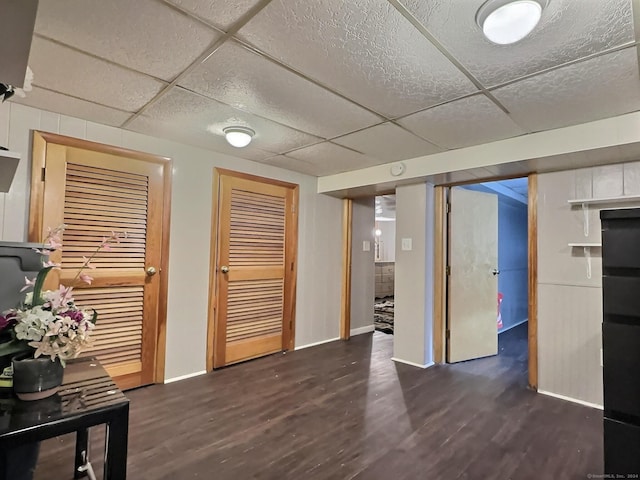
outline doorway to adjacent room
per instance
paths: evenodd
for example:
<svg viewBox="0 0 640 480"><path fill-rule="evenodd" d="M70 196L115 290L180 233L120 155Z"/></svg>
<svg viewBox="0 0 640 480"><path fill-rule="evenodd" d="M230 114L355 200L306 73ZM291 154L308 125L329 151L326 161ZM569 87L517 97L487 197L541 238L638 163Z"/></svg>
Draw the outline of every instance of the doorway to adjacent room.
<svg viewBox="0 0 640 480"><path fill-rule="evenodd" d="M455 363L495 356L506 356L524 364L528 362L529 272L529 231L528 178L515 179L452 187L448 193L448 249L446 273L446 303L447 313L445 341L446 363Z"/></svg>
<svg viewBox="0 0 640 480"><path fill-rule="evenodd" d="M395 194L375 196L374 258L375 262L374 327L376 331L388 334L394 334L394 309L395 261L395 237L396 233L395 222Z"/></svg>

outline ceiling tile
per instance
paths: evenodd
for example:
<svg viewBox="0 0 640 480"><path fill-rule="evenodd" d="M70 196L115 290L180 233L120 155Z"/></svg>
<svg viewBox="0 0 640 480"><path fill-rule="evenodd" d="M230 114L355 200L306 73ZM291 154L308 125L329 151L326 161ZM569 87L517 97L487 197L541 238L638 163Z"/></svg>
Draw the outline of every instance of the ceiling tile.
<svg viewBox="0 0 640 480"><path fill-rule="evenodd" d="M393 7L385 0L360 0L356 2L346 2L339 0L325 0L321 2L302 0L274 0L239 32L240 37L296 69L366 106L391 117L404 115L476 90L469 80L459 71Z"/></svg>
<svg viewBox="0 0 640 480"><path fill-rule="evenodd" d="M354 149L366 155L374 156L386 162L397 161L442 152L440 148L418 137L398 126L389 122L332 140L332 142Z"/></svg>
<svg viewBox="0 0 640 480"><path fill-rule="evenodd" d="M484 95L477 95L435 107L403 118L397 121L406 128L444 148L451 149L464 147L498 140L520 135L524 133L506 114Z"/></svg>
<svg viewBox="0 0 640 480"><path fill-rule="evenodd" d="M640 88L637 53L635 47L624 50L565 67L515 83L492 92L499 101L505 105L517 123L532 131L540 131L587 122L635 111L640 109Z"/></svg>
<svg viewBox="0 0 640 480"><path fill-rule="evenodd" d="M261 163L263 163L293 171L313 176L320 176L322 173L323 167L319 165L314 164L292 158L285 155L280 155L268 158Z"/></svg>
<svg viewBox="0 0 640 480"><path fill-rule="evenodd" d="M288 153L287 156L299 160L311 163L318 167L318 176L334 174L381 164L385 162L377 158L370 157L329 142L323 142Z"/></svg>
<svg viewBox="0 0 640 480"><path fill-rule="evenodd" d="M223 147L225 152L231 152L239 157L244 149L237 149L228 145L221 130L228 126L244 126L253 129L256 133L249 148L255 148L272 153L280 153L317 142L321 139L236 109L211 99L178 88L174 88L145 111L144 116L152 120L173 125L178 130L211 137L211 145L221 145L216 151Z"/></svg>
<svg viewBox="0 0 640 480"><path fill-rule="evenodd" d="M32 91L27 93L27 98L21 98L17 96L12 97L11 101L25 105L74 117L94 122L114 126L120 126L132 114L93 103L35 87Z"/></svg>
<svg viewBox="0 0 640 480"><path fill-rule="evenodd" d="M262 161L274 155L272 152L268 152L255 147L253 144L244 148L235 148L229 145L223 137L198 129L191 128L187 125L179 124L175 124L170 121L166 121L141 115L128 124L126 129L136 132L160 138L164 138L185 144L219 152L229 155L255 161Z"/></svg>
<svg viewBox="0 0 640 480"><path fill-rule="evenodd" d="M35 31L40 34L128 67L168 81L172 80L196 59L220 34L196 20L157 0L135 0L135 8L130 0L40 0Z"/></svg>
<svg viewBox="0 0 640 480"><path fill-rule="evenodd" d="M225 31L236 22L250 9L260 2L258 0L235 0L231 1L225 0L210 0L206 1L198 0L168 0L169 2L190 12L205 20L211 24Z"/></svg>
<svg viewBox="0 0 640 480"><path fill-rule="evenodd" d="M34 37L32 44L29 63L34 73L34 84L65 94L71 95L115 108L132 112L137 110L147 103L163 88L165 84L148 76L126 69L38 37Z"/></svg>
<svg viewBox="0 0 640 480"><path fill-rule="evenodd" d="M218 51L181 81L180 85L222 102L297 128L322 137L329 138L381 122L379 117L356 105L248 50L234 42L229 42L221 47Z"/></svg>
<svg viewBox="0 0 640 480"><path fill-rule="evenodd" d="M400 0L427 29L475 76L486 86L492 86L623 44L634 40L634 35L631 0L552 0L545 9L540 23L530 35L518 43L507 46L499 46L488 41L475 21L477 10L486 0L453 1L449 0Z"/></svg>

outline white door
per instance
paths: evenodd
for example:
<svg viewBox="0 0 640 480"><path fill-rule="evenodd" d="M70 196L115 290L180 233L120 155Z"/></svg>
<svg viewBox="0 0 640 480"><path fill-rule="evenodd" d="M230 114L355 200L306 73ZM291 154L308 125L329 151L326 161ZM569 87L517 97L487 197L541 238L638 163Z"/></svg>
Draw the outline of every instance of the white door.
<svg viewBox="0 0 640 480"><path fill-rule="evenodd" d="M458 362L497 354L497 326L498 260L498 204L497 195L469 190L458 187L451 189L450 203L449 260L450 268L448 298L448 339L447 362Z"/></svg>

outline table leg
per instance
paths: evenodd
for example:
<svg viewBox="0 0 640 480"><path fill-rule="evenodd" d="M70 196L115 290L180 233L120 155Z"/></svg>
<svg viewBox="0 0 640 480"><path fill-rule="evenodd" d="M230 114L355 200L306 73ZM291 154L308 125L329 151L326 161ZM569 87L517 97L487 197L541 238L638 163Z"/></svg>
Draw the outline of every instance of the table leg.
<svg viewBox="0 0 640 480"><path fill-rule="evenodd" d="M126 480L128 433L129 406L128 403L119 408L107 425L106 430L105 453L104 480Z"/></svg>
<svg viewBox="0 0 640 480"><path fill-rule="evenodd" d="M86 469L81 468L87 463L89 449L88 440L88 429L81 429L76 432L76 448L75 453L74 480L86 477L88 475Z"/></svg>

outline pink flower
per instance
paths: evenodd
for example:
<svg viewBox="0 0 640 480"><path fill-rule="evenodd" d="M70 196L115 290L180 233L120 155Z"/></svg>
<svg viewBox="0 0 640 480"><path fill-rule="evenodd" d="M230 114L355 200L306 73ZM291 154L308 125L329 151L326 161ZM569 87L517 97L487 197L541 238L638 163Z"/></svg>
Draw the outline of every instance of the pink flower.
<svg viewBox="0 0 640 480"><path fill-rule="evenodd" d="M111 248L109 244L110 239L104 238L103 237L103 241L99 247L106 251L111 251Z"/></svg>
<svg viewBox="0 0 640 480"><path fill-rule="evenodd" d="M92 283L93 279L94 278L86 274L80 274L79 278L84 282L90 285Z"/></svg>
<svg viewBox="0 0 640 480"><path fill-rule="evenodd" d="M47 268L48 267L56 268L60 268L61 265L57 263L55 263L51 261L48 261L43 264L43 267Z"/></svg>
<svg viewBox="0 0 640 480"><path fill-rule="evenodd" d="M24 285L20 291L21 292L22 292L35 285L36 278L34 278L31 280L29 280L25 275L25 287Z"/></svg>
<svg viewBox="0 0 640 480"><path fill-rule="evenodd" d="M4 315L0 314L0 331L4 330L5 328L13 326L16 322L16 313L11 311L7 311Z"/></svg>
<svg viewBox="0 0 640 480"><path fill-rule="evenodd" d="M66 287L60 284L58 291L56 291L56 295L54 297L51 301L51 309L57 309L61 307L66 305L72 299L71 295L72 287Z"/></svg>
<svg viewBox="0 0 640 480"><path fill-rule="evenodd" d="M89 259L86 258L88 257L83 256L84 266L87 268L91 269L95 269L96 267L90 263Z"/></svg>
<svg viewBox="0 0 640 480"><path fill-rule="evenodd" d="M46 246L51 250L55 250L62 247L62 244L59 238L60 237L53 237L51 238L50 238Z"/></svg>

